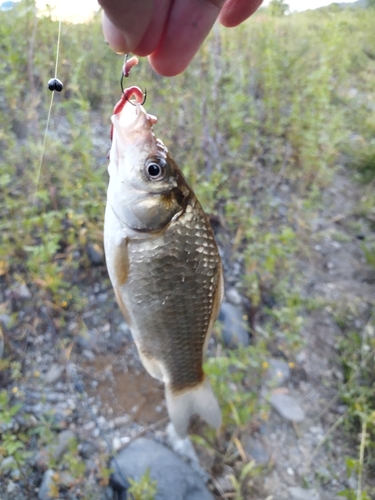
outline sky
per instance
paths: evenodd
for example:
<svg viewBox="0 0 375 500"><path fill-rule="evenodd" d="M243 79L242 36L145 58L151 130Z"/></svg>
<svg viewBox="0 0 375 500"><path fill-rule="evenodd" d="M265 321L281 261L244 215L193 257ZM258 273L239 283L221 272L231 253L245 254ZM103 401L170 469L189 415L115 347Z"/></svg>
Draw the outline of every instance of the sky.
<svg viewBox="0 0 375 500"><path fill-rule="evenodd" d="M53 9L57 19L61 18L68 21L75 22L81 22L88 18L98 7L96 0L36 0L37 7L43 9L47 5L51 6ZM291 11L300 11L309 9L313 9L330 4L334 0L286 0L289 6ZM270 0L265 0L263 5L267 5ZM352 0L335 0L341 2L346 2Z"/></svg>
<svg viewBox="0 0 375 500"><path fill-rule="evenodd" d="M289 6L291 11L301 11L311 9L315 9L320 7L329 5L335 1L338 3L342 3L352 1L354 0L284 0ZM264 5L268 5L269 1L264 1Z"/></svg>

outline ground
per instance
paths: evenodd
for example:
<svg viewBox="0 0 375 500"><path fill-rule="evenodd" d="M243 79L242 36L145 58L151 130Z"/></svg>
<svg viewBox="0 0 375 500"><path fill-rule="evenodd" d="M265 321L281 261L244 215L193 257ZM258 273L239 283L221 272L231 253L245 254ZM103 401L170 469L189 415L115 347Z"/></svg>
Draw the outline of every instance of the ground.
<svg viewBox="0 0 375 500"><path fill-rule="evenodd" d="M0 481L3 500L36 498L46 467L59 470L60 498L100 498L106 474L105 469L110 447L118 449L137 437L144 435L166 442L165 428L168 422L162 385L148 376L141 365L129 330L116 304L99 248L97 265L77 271L74 280L87 302L82 316L68 315L64 323L49 304L39 303L32 287L16 286L3 277L1 283L0 302L5 341L5 355L21 362L22 378L14 380L4 375L1 381L15 401L22 401L22 408L7 428L14 431L35 429L36 434L45 438L42 450L35 437L28 440L27 477L18 465L4 473ZM264 419L239 431L237 440L225 442L232 461L223 460L218 468L216 452L197 447L200 462L210 477L208 484L218 498L236 498L230 478L239 463L254 460L260 467L256 475L251 474L244 498L271 500L308 499L333 500L341 490L357 488L356 476L348 478L345 456L356 456L357 437L349 436L343 424L347 408L336 392L345 379L340 358L340 344L343 334L338 317L348 314L358 331L365 331L375 296L375 272L366 262L361 245L370 233L366 219L359 215L358 206L364 193L363 188L352 179L351 172L339 166L329 187L325 191L319 209L310 220L305 219L299 234L303 241L304 251L300 253L297 264L302 284L301 293L314 304L305 311L305 322L299 333L303 340L293 359L278 347L271 352L267 363L279 360L286 371L279 382L267 386L266 375L260 383L258 396L268 408L271 394L289 395L291 416L283 416L271 406ZM281 180L274 193L286 208L284 218L294 203L288 182ZM77 448L71 448L63 466L59 461L68 448L61 433L69 429L77 439ZM83 483L71 471L81 462L85 464L87 481ZM227 265L224 258L227 283L234 284L233 263ZM214 353L220 342L214 336L209 351ZM260 314L255 320L255 332L263 327ZM16 313L17 321L12 324L10 315ZM225 434L217 448L224 447ZM293 412L304 413L300 419Z"/></svg>

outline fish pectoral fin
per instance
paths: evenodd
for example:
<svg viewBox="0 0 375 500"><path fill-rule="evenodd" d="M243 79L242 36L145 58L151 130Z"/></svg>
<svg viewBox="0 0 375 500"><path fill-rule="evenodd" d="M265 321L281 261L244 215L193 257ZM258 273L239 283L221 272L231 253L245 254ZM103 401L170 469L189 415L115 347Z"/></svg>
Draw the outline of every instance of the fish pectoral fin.
<svg viewBox="0 0 375 500"><path fill-rule="evenodd" d="M116 247L114 254L113 266L113 270L117 286L119 287L123 286L126 282L129 274L129 269L128 246L128 238L124 238Z"/></svg>
<svg viewBox="0 0 375 500"><path fill-rule="evenodd" d="M220 427L222 420L220 408L209 381L205 379L202 383L185 391L174 392L170 385L166 383L165 391L168 413L172 423L178 435L183 439L187 436L190 419L194 414L198 415L208 424L216 429Z"/></svg>

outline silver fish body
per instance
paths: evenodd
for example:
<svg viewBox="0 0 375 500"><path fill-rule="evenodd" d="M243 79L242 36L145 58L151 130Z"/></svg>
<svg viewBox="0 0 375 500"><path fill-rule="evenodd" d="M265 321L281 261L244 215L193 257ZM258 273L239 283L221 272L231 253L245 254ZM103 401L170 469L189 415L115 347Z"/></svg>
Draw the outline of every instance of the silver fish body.
<svg viewBox="0 0 375 500"><path fill-rule="evenodd" d="M131 329L142 363L150 375L164 382L168 412L178 434L182 437L186 436L191 415L197 413L209 424L218 428L221 422L220 408L202 369L203 357L213 324L218 314L223 293L222 268L218 251L210 224L199 202L179 169L160 140L155 138L152 127L157 119L149 116L141 105L127 103L122 111L112 117L114 129L109 169L110 177L105 218L104 238L107 266L118 303Z"/></svg>

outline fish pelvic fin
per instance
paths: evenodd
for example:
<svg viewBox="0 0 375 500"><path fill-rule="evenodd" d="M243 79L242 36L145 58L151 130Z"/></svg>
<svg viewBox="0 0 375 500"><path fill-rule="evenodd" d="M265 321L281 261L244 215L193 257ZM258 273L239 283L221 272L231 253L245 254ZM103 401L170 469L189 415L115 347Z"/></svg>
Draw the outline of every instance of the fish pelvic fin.
<svg viewBox="0 0 375 500"><path fill-rule="evenodd" d="M206 378L202 383L192 388L180 392L173 391L170 385L166 383L165 392L168 413L177 433L181 438L185 438L188 433L188 429L191 416L195 414L199 415L206 423L219 430L222 420L220 407L209 382Z"/></svg>

